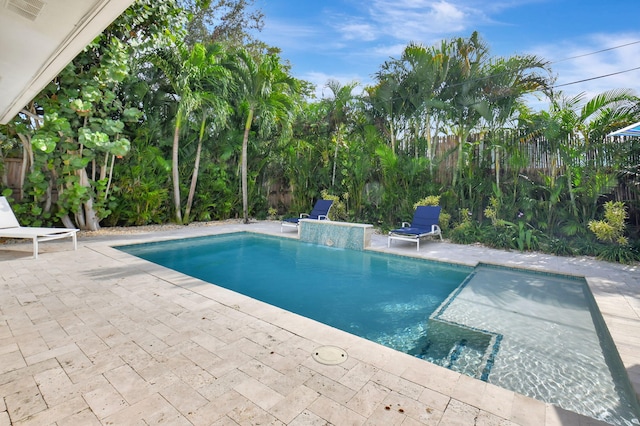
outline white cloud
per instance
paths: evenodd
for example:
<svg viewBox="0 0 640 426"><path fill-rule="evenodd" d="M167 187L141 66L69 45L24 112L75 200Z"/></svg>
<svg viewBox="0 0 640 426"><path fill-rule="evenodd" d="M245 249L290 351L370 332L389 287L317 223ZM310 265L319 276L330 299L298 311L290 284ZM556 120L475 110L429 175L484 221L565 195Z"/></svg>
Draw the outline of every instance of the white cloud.
<svg viewBox="0 0 640 426"><path fill-rule="evenodd" d="M401 44L380 45L369 49L366 53L374 57L395 58L399 58L407 46L407 43L399 43Z"/></svg>
<svg viewBox="0 0 640 426"><path fill-rule="evenodd" d="M285 49L309 49L310 45L316 40L320 40L320 32L317 27L309 25L302 25L289 21L284 22L272 19L268 19L263 30L258 36L260 39L265 40L272 45Z"/></svg>
<svg viewBox="0 0 640 426"><path fill-rule="evenodd" d="M488 20L480 9L472 8L446 0L395 1L391 0L372 0L363 11L363 15L357 16L338 14L328 17L327 22L346 40L372 41L387 37L406 43L410 41L422 41L433 38L435 35L450 34L467 29L472 24Z"/></svg>
<svg viewBox="0 0 640 426"><path fill-rule="evenodd" d="M432 1L406 1L399 2L388 0L374 0L371 5L369 11L371 18L379 27L381 32L402 41L421 41L432 38L436 35L440 36L466 30L473 22L474 26L479 22L485 21L486 18L481 10L466 6L460 2L456 3L444 0Z"/></svg>
<svg viewBox="0 0 640 426"><path fill-rule="evenodd" d="M375 29L369 24L365 23L346 23L339 28L339 30L342 34L343 38L347 40L372 41L376 39L377 37Z"/></svg>

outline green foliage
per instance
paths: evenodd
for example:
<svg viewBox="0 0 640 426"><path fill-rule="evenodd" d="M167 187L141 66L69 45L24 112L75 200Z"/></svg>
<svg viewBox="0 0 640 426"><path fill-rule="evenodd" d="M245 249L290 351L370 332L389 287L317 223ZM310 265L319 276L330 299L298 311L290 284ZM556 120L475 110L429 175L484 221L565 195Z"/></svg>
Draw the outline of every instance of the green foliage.
<svg viewBox="0 0 640 426"><path fill-rule="evenodd" d="M345 202L340 196L331 194L325 189L321 191L321 198L328 200L333 200L332 206L329 212L329 219L336 221L349 221L348 215L346 207Z"/></svg>
<svg viewBox="0 0 640 426"><path fill-rule="evenodd" d="M439 225L441 229L441 230L446 231L444 230L450 229L449 228L451 221L451 216L448 212L441 211L439 218Z"/></svg>
<svg viewBox="0 0 640 426"><path fill-rule="evenodd" d="M611 262L616 262L625 264L629 264L640 260L640 252L634 247L627 245L616 244L614 245L607 245L602 248L597 255L599 259Z"/></svg>
<svg viewBox="0 0 640 426"><path fill-rule="evenodd" d="M588 234L583 237L577 238L571 240L571 245L574 249L574 253L577 255L596 257L602 251L605 246L605 244L598 241L593 234Z"/></svg>
<svg viewBox="0 0 640 426"><path fill-rule="evenodd" d="M515 230L515 234L512 238L512 247L522 251L530 251L537 250L540 246L539 238L543 234L522 221L518 221L516 226L511 225L510 227Z"/></svg>
<svg viewBox="0 0 640 426"><path fill-rule="evenodd" d="M413 208L415 209L419 206L436 206L440 205L440 200L441 196L437 195L431 195L419 200L415 203L414 202Z"/></svg>
<svg viewBox="0 0 640 426"><path fill-rule="evenodd" d="M489 218L494 226L498 226L500 222L498 216L499 207L500 205L498 197L491 197L490 200L489 205L485 208L484 213L485 217Z"/></svg>
<svg viewBox="0 0 640 426"><path fill-rule="evenodd" d="M237 189L239 185L238 176L231 172L232 168L223 163L208 163L203 170L203 175L208 178L202 179L199 185L199 189L194 206L194 218L199 221L220 220L225 220L237 216L240 212L241 200L238 196Z"/></svg>
<svg viewBox="0 0 640 426"><path fill-rule="evenodd" d="M56 225L56 221L50 212L46 212L38 203L27 201L28 202L16 203L11 198L9 199L12 208L19 222L23 226L46 227Z"/></svg>
<svg viewBox="0 0 640 426"><path fill-rule="evenodd" d="M513 243L516 236L515 228L501 224L496 226L486 226L482 228L479 241L483 244L489 247L501 249L509 249L513 248Z"/></svg>
<svg viewBox="0 0 640 426"><path fill-rule="evenodd" d="M604 220L591 220L588 224L589 230L594 233L598 240L610 243L615 243L619 245L625 246L628 244L628 240L623 234L625 230L625 221L628 216L624 202L614 202L610 201L604 204L605 211Z"/></svg>
<svg viewBox="0 0 640 426"><path fill-rule="evenodd" d="M570 243L567 239L563 238L551 238L546 245L546 251L552 254L559 256L574 256L575 252Z"/></svg>
<svg viewBox="0 0 640 426"><path fill-rule="evenodd" d="M461 209L460 214L460 221L453 229L450 233L450 238L454 243L463 244L470 244L481 241L483 237L483 231L479 224L471 219L471 214L468 209Z"/></svg>
<svg viewBox="0 0 640 426"><path fill-rule="evenodd" d="M119 175L117 197L117 202L113 209L112 215L108 220L108 224L115 225L132 226L166 222L168 219L167 208L169 200L169 194L167 189L168 173L162 159L155 148L148 146L146 150L135 153L125 166L119 168Z"/></svg>

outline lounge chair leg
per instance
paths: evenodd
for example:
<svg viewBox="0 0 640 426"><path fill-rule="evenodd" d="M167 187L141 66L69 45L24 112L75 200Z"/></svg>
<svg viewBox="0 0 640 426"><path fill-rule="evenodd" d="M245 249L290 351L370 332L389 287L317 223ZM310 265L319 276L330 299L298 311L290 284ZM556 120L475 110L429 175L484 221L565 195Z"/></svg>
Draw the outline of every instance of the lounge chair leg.
<svg viewBox="0 0 640 426"><path fill-rule="evenodd" d="M37 237L34 237L33 240L33 255L34 259L37 259L38 257L38 241Z"/></svg>

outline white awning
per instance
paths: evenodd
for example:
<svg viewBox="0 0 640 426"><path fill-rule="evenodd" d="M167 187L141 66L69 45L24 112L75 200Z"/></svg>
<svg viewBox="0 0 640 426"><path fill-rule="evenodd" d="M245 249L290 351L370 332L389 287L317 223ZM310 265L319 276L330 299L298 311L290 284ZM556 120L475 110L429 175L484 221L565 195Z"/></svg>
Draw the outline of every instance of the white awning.
<svg viewBox="0 0 640 426"><path fill-rule="evenodd" d="M636 123L616 131L609 134L606 136L640 136L640 122L639 122L637 123Z"/></svg>
<svg viewBox="0 0 640 426"><path fill-rule="evenodd" d="M5 124L10 120L23 108L81 51L134 1L132 0L23 0L0 0L0 124Z"/></svg>

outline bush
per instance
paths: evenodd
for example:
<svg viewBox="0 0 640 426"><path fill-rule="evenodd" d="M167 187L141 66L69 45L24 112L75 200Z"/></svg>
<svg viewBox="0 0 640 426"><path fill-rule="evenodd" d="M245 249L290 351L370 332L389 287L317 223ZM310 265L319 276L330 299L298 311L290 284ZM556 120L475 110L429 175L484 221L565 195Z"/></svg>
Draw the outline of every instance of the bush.
<svg viewBox="0 0 640 426"><path fill-rule="evenodd" d="M628 216L625 206L623 202L616 202L610 201L605 203L605 216L604 220L597 221L593 220L589 221L588 227L596 236L600 241L619 244L624 246L628 244L628 240L623 235L625 228L625 221Z"/></svg>
<svg viewBox="0 0 640 426"><path fill-rule="evenodd" d="M330 210L328 215L330 220L339 221L348 221L349 219L345 203L340 199L342 197L331 194L326 190L322 190L321 195L322 199L333 200L333 204Z"/></svg>
<svg viewBox="0 0 640 426"><path fill-rule="evenodd" d="M456 226L451 232L449 236L452 242L459 244L471 244L480 241L482 236L482 230L478 224L470 221L464 221Z"/></svg>
<svg viewBox="0 0 640 426"><path fill-rule="evenodd" d="M440 202L440 196L431 195L417 201L413 206L414 210L419 206L438 206Z"/></svg>
<svg viewBox="0 0 640 426"><path fill-rule="evenodd" d="M495 226L484 227L482 230L480 242L489 247L501 249L508 249L513 248L512 242L517 238L517 233L514 228L502 225Z"/></svg>
<svg viewBox="0 0 640 426"><path fill-rule="evenodd" d="M577 242L577 246L575 252L576 254L586 256L597 256L604 249L604 245L590 238L582 239Z"/></svg>
<svg viewBox="0 0 640 426"><path fill-rule="evenodd" d="M549 240L548 244L546 246L546 251L552 254L559 256L573 256L575 253L573 249L569 243L567 239L554 238Z"/></svg>
<svg viewBox="0 0 640 426"><path fill-rule="evenodd" d="M636 261L640 260L640 255L637 250L633 247L626 245L619 245L609 245L605 246L597 255L598 259L611 262L616 262L626 264L632 263Z"/></svg>

